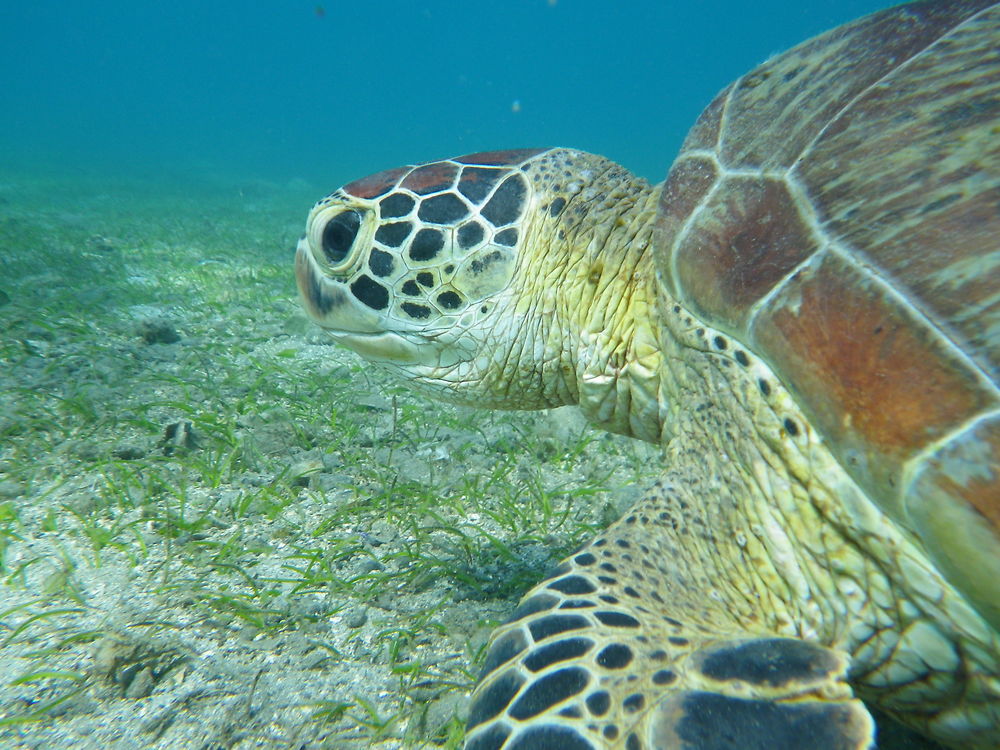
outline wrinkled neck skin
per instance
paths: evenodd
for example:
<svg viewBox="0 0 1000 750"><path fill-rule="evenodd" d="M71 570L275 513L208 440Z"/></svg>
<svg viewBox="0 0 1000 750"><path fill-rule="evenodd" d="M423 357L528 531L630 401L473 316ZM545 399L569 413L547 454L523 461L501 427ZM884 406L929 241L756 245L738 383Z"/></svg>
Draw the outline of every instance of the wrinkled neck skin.
<svg viewBox="0 0 1000 750"><path fill-rule="evenodd" d="M652 234L659 190L606 159L576 152L565 152L553 169L530 172L538 202L526 236L519 267L506 300L510 306L493 330L497 350L508 353L489 377L488 388L512 389L511 405L517 408L546 407L577 403L587 418L604 429L653 442L663 440L666 418L659 392L662 356L654 327L656 297L652 250ZM567 172L580 177L574 181L565 179Z"/></svg>

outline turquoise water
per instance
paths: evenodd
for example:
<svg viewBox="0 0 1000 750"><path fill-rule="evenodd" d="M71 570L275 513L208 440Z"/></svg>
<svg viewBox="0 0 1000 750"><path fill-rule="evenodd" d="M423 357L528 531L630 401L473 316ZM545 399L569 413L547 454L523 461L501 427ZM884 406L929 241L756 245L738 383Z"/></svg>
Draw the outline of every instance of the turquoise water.
<svg viewBox="0 0 1000 750"><path fill-rule="evenodd" d="M0 0L0 621L0 748L256 746L326 745L394 750L457 735L486 622L507 619L521 593L636 498L659 462L658 448L592 431L567 411L494 413L427 404L322 337L300 311L291 256L312 202L340 184L387 167L487 149L564 144L607 155L656 182L663 177L688 128L719 89L769 56L879 6L875 1L598 2L594 0L214 2L210 0ZM180 654L198 654L191 667L165 668ZM883 747L924 747L882 734ZM251 696L252 710L233 709L232 696Z"/></svg>
<svg viewBox="0 0 1000 750"><path fill-rule="evenodd" d="M117 2L110 0L7 0L0 26L0 168L154 176L196 172L280 180L298 178L329 186L392 165L485 149L562 144L602 153L653 179L660 180L692 120L720 87L770 55L826 29L880 7L875 0L790 4L783 0L682 2L567 0L338 2L334 0L256 3L191 0Z"/></svg>

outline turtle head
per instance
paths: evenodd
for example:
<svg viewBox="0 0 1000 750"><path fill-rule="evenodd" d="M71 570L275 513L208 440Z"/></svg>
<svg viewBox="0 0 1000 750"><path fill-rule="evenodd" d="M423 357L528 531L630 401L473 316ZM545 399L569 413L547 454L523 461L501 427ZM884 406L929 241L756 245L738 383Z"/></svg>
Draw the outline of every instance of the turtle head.
<svg viewBox="0 0 1000 750"><path fill-rule="evenodd" d="M389 366L407 379L440 391L437 395L460 401L477 401L476 384L481 381L496 343L495 308L503 305L517 266L519 245L526 231L525 220L532 197L530 183L521 168L539 150L480 154L385 171L348 184L317 203L309 215L305 236L299 242L296 258L296 278L307 313L341 343L369 359Z"/></svg>
<svg viewBox="0 0 1000 750"><path fill-rule="evenodd" d="M619 346L617 329L628 331L628 308L615 300L630 298L629 279L636 278L617 239L635 240L628 211L649 188L622 168L597 156L563 148L483 153L385 171L344 186L314 205L296 255L297 281L307 312L340 343L391 369L412 384L448 400L498 408L540 408L578 402L581 377L604 385L606 369L618 374L629 347ZM609 352L594 352L595 339Z"/></svg>

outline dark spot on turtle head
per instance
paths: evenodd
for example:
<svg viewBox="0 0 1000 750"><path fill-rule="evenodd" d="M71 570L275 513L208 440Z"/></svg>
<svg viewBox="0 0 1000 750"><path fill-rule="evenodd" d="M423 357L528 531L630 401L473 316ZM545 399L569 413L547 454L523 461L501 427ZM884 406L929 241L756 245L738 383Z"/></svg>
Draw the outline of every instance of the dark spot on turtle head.
<svg viewBox="0 0 1000 750"><path fill-rule="evenodd" d="M429 287L433 286L434 282L434 277L432 273L428 271L422 271L417 274L416 279L419 284L425 287Z"/></svg>
<svg viewBox="0 0 1000 750"><path fill-rule="evenodd" d="M480 204L490 192L495 184L506 171L501 169L468 166L463 169L458 184L458 191L475 204Z"/></svg>
<svg viewBox="0 0 1000 750"><path fill-rule="evenodd" d="M420 320L424 320L430 317L432 311L429 307L409 302L403 302L400 307L407 315L414 319Z"/></svg>
<svg viewBox="0 0 1000 750"><path fill-rule="evenodd" d="M375 276L382 277L388 276L392 273L394 266L394 260L392 255L376 248L372 248L368 263L370 269Z"/></svg>
<svg viewBox="0 0 1000 750"><path fill-rule="evenodd" d="M758 380L758 386L761 392L765 397L770 395L771 389L769 384L766 380L762 378Z"/></svg>
<svg viewBox="0 0 1000 750"><path fill-rule="evenodd" d="M412 197L404 193L392 193L379 201L380 217L384 219L389 218L395 218L407 215L412 209L415 202Z"/></svg>
<svg viewBox="0 0 1000 750"><path fill-rule="evenodd" d="M463 301L460 295L453 291L445 291L438 295L437 300L438 304L443 308L449 310L454 310L460 308Z"/></svg>
<svg viewBox="0 0 1000 750"><path fill-rule="evenodd" d="M375 240L388 247L399 247L411 233L412 227L412 223L404 221L405 222L395 222L381 225L376 231L375 236Z"/></svg>
<svg viewBox="0 0 1000 750"><path fill-rule="evenodd" d="M483 239L485 234L482 225L476 221L471 221L463 224L459 229L457 233L457 239L459 247L463 249L469 249L479 244Z"/></svg>
<svg viewBox="0 0 1000 750"><path fill-rule="evenodd" d="M566 199L562 197L558 197L552 201L548 208L549 213L551 217L557 217L563 210L566 204Z"/></svg>
<svg viewBox="0 0 1000 750"><path fill-rule="evenodd" d="M490 266L503 258L503 253L499 250L492 250L491 252L480 255L472 260L469 265L469 271L474 274L480 274Z"/></svg>
<svg viewBox="0 0 1000 750"><path fill-rule="evenodd" d="M515 222L520 218L524 205L527 191L523 179L520 175L516 174L508 178L500 185L480 212L483 217L496 227L498 227Z"/></svg>
<svg viewBox="0 0 1000 750"><path fill-rule="evenodd" d="M799 429L797 425L794 421L789 418L785 418L783 424L786 431L791 437L796 437L799 433Z"/></svg>
<svg viewBox="0 0 1000 750"><path fill-rule="evenodd" d="M742 350L737 350L734 355L736 360L741 366L745 367L749 365L749 360L747 354Z"/></svg>
<svg viewBox="0 0 1000 750"><path fill-rule="evenodd" d="M716 335L713 340L715 346L719 351L727 349L727 343L724 337Z"/></svg>
<svg viewBox="0 0 1000 750"><path fill-rule="evenodd" d="M402 293L409 296L423 296L422 292L415 281L410 279L404 282L401 288Z"/></svg>
<svg viewBox="0 0 1000 750"><path fill-rule="evenodd" d="M495 244L511 247L517 245L518 233L518 229L511 227L497 233L494 237Z"/></svg>
<svg viewBox="0 0 1000 750"><path fill-rule="evenodd" d="M412 260L417 261L425 261L433 259L443 247L444 243L444 238L440 231L435 229L423 228L415 236L409 247L409 255Z"/></svg>
<svg viewBox="0 0 1000 750"><path fill-rule="evenodd" d="M357 299L369 307L376 310L381 310L386 308L388 301L388 290L378 282L366 275L362 275L353 282L350 286L352 292Z"/></svg>
<svg viewBox="0 0 1000 750"><path fill-rule="evenodd" d="M418 207L417 215L421 220L429 223L449 225L455 224L468 215L469 209L462 200L452 193L444 193L424 199Z"/></svg>
<svg viewBox="0 0 1000 750"><path fill-rule="evenodd" d="M588 566L593 564L597 561L593 554L587 553L581 553L574 557L574 562L579 565L584 566Z"/></svg>

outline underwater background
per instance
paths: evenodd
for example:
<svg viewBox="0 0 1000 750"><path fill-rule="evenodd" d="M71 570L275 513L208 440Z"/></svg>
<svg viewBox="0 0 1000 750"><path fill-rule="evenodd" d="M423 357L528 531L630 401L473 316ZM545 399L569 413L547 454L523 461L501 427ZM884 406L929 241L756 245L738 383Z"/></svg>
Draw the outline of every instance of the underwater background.
<svg viewBox="0 0 1000 750"><path fill-rule="evenodd" d="M781 0L680 2L572 0L317 2L38 0L4 3L0 33L0 112L0 168L92 171L170 177L202 173L283 180L297 178L330 186L391 166L488 149L561 145L602 153L654 181L662 179L689 125L720 88L769 56L822 31L885 5L874 0L790 3Z"/></svg>
<svg viewBox="0 0 1000 750"><path fill-rule="evenodd" d="M293 280L292 253L312 203L341 184L385 168L483 150L558 145L598 152L658 183L698 114L723 86L775 53L882 5L876 2L510 0L506 2L274 2L7 0L0 5L0 748L127 748L458 748L488 636L546 571L621 515L658 471L659 448L594 429L571 407L537 412L494 412L430 403L332 342L304 317ZM896 744L881 736L884 748L929 748L904 734Z"/></svg>

